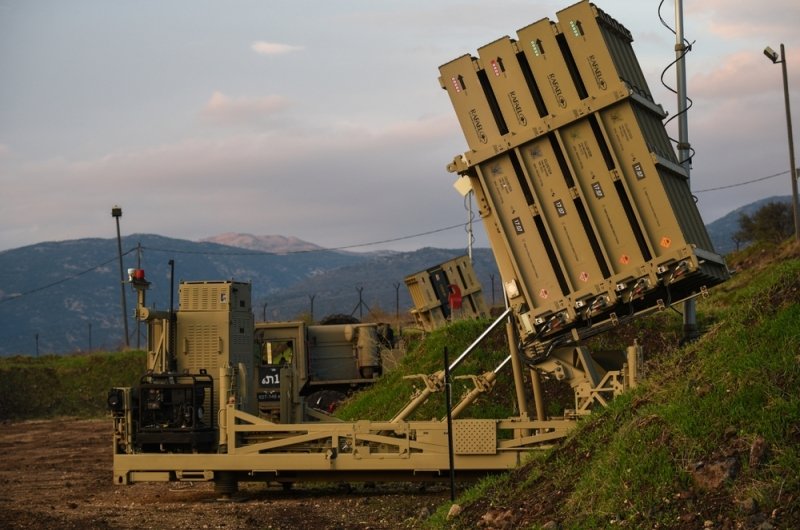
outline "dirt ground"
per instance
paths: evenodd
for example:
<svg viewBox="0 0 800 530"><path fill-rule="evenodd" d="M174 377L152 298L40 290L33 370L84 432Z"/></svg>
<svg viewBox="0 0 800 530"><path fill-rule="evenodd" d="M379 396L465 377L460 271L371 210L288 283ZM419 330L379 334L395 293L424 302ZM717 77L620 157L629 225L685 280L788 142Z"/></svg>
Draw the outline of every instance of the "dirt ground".
<svg viewBox="0 0 800 530"><path fill-rule="evenodd" d="M417 484L379 484L374 487L354 483L351 489L335 484L298 485L286 492L280 486L261 483L242 483L235 501L218 501L211 483L142 483L129 486L114 486L112 480L111 420L64 420L0 423L0 528L112 529L179 528L208 529L281 529L285 528L356 529L413 528L450 497L449 484L428 485L423 492Z"/></svg>

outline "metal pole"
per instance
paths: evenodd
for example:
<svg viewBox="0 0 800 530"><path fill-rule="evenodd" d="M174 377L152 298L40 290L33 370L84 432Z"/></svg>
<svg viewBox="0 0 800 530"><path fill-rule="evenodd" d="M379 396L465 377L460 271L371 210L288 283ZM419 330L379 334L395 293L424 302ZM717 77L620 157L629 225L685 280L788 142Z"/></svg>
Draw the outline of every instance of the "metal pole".
<svg viewBox="0 0 800 530"><path fill-rule="evenodd" d="M172 371L177 369L176 354L176 342L177 336L176 321L174 309L174 299L175 287L174 283L175 277L175 263L173 259L169 259L168 263L170 270L170 286L168 322L168 350L167 354L168 362L168 370Z"/></svg>
<svg viewBox="0 0 800 530"><path fill-rule="evenodd" d="M455 471L454 462L453 439L453 431L452 398L451 381L448 354L448 350L446 346L444 349L444 366L445 388L445 393L447 417L447 434L449 462L449 470L451 501L455 502Z"/></svg>
<svg viewBox="0 0 800 530"><path fill-rule="evenodd" d="M540 421L545 421L546 417L544 401L544 394L542 388L540 376L539 372L535 368L530 368L529 375L531 380L532 390L534 398L534 403L536 411L536 419Z"/></svg>
<svg viewBox="0 0 800 530"><path fill-rule="evenodd" d="M511 357L513 377L519 413L523 417L527 417L529 413L527 400L525 395L524 382L523 367L518 346L517 337L514 324L513 314L509 312L506 323L506 327L507 341ZM507 310L509 308L507 296L505 302ZM529 432L523 434L527 436Z"/></svg>
<svg viewBox="0 0 800 530"><path fill-rule="evenodd" d="M121 295L121 306L124 331L124 343L126 348L130 348L127 315L127 310L123 264L122 253L120 229L120 223L119 219L122 215L122 211L121 207L115 205L112 209L112 215L116 221L117 238L119 261Z"/></svg>
<svg viewBox="0 0 800 530"><path fill-rule="evenodd" d="M473 222L472 201L472 197L475 191L471 190L467 193L468 211L468 254L470 262L472 264L473 252Z"/></svg>
<svg viewBox="0 0 800 530"><path fill-rule="evenodd" d="M454 371L468 355L481 343L483 339L497 327L500 323L504 322L504 319L511 313L511 307L505 309L503 313L469 346L465 349L459 357L450 364L449 369Z"/></svg>
<svg viewBox="0 0 800 530"><path fill-rule="evenodd" d="M677 146L679 161L686 173L687 183L691 191L690 171L691 167L691 148L688 137L688 106L685 56L688 51L684 36L683 11L683 0L675 0L676 38L675 50L676 56L677 90L679 138ZM696 303L694 299L690 299L684 302L683 323L684 334L683 341L689 341L696 339L698 335L696 316Z"/></svg>
<svg viewBox="0 0 800 530"><path fill-rule="evenodd" d="M788 87L788 78L784 44L782 42L780 46L780 51L783 79L788 140L790 169L790 177L792 188L792 197L793 215L795 231L795 240L800 242L800 215L798 203L798 189L793 140L792 122L791 118L789 88Z"/></svg>
<svg viewBox="0 0 800 530"><path fill-rule="evenodd" d="M394 285L396 292L396 312L395 319L399 327L399 290L401 285L399 282L395 282Z"/></svg>
<svg viewBox="0 0 800 530"><path fill-rule="evenodd" d="M136 317L136 346L137 350L141 350L141 321ZM142 269L141 263L142 251L141 242L138 242L137 247L137 269Z"/></svg>

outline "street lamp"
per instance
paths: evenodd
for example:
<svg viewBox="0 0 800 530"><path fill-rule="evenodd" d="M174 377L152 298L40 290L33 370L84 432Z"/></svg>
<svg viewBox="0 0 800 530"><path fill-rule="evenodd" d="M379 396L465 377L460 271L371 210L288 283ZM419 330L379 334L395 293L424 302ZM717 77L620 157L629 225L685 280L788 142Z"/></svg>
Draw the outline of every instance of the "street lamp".
<svg viewBox="0 0 800 530"><path fill-rule="evenodd" d="M116 223L119 263L121 295L121 300L122 318L124 326L124 342L127 349L130 345L129 342L128 329L126 295L125 292L125 282L123 266L122 249L121 245L120 224L119 218L122 216L122 208L116 205L112 209L111 215L115 218Z"/></svg>
<svg viewBox="0 0 800 530"><path fill-rule="evenodd" d="M784 44L780 44L780 55L769 46L764 49L764 54L775 64L781 64L782 68L787 126L789 152L790 172L790 179L792 187L792 204L795 233L795 239L800 242L800 214L798 211L798 193L797 178L794 152L793 139L787 71Z"/></svg>

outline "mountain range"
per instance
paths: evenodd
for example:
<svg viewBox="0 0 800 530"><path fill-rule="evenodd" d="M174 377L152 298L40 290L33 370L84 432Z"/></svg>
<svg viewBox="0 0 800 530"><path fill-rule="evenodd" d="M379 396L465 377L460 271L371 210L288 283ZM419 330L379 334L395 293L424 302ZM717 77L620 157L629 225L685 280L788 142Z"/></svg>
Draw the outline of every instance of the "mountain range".
<svg viewBox="0 0 800 530"><path fill-rule="evenodd" d="M326 250L298 239L272 236L225 235L210 239L244 242L250 249L206 241L196 242L148 234L134 234L122 238L124 276L129 268L143 268L151 287L147 294L147 306L167 310L170 303L171 259L174 263L174 292L173 307L177 308L177 283L182 280L233 280L251 283L254 312L257 320L287 320L310 314L317 320L329 314L340 313L364 316L371 311L392 316L401 311L405 316L412 304L403 280L407 276L464 254L465 250L424 248L413 252L356 253ZM119 261L116 239L91 239L48 242L0 252L0 355L61 353L102 349L116 349L124 345ZM482 285L489 286L496 269L490 249L476 249L473 256L476 272ZM130 346L146 345L144 325L137 329L132 316L137 293L125 285Z"/></svg>
<svg viewBox="0 0 800 530"><path fill-rule="evenodd" d="M316 321L329 314L350 314L360 318L369 313L405 317L412 304L403 278L466 253L464 249L423 248L412 252L388 252L360 253L329 250L295 237L225 233L196 242L148 234L136 234L122 237L123 269L142 268L152 285L147 295L150 308L169 309L171 268L168 261L174 261L174 284L182 280L234 280L252 283L252 301L256 320L286 320L308 315ZM102 349L116 349L124 345L119 261L116 239L92 238L32 245L0 252L0 355L62 353ZM716 251L724 255L736 249L732 234L736 232L740 214L751 215L767 202L790 201L789 196L764 199L735 210L706 226ZM473 264L488 304L502 303L499 276L491 249L473 249ZM131 317L137 293L125 286L130 345L134 347L146 345L144 326L138 328Z"/></svg>

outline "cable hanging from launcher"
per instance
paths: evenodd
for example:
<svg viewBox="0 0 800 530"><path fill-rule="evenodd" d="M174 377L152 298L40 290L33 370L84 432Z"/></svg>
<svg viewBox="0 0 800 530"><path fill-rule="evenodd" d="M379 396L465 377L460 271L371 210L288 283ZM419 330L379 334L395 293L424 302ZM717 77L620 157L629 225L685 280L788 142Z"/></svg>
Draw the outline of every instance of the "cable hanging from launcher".
<svg viewBox="0 0 800 530"><path fill-rule="evenodd" d="M463 202L465 210L468 212L468 217L467 221L464 225L464 230L468 236L468 252L473 246L475 242L474 234L472 229L475 218L475 214L471 206L471 198L474 192L468 192L464 197L464 202Z"/></svg>
<svg viewBox="0 0 800 530"><path fill-rule="evenodd" d="M678 92L664 80L666 73L676 65L679 61L684 60L685 56L692 50L693 43L684 38L683 47L679 50L676 44L676 51L680 51L680 55L663 69L660 78L662 85L673 94L678 95ZM688 157L678 162L682 165L687 161L690 165L695 152L694 148L689 144L683 145L677 140L670 136L669 140L677 146L678 150L689 150ZM686 95L686 108L671 116L664 123L664 127L674 119L688 112L693 105L693 100ZM664 0L661 0L658 7L658 16L662 25L675 35L677 36L676 30L666 22L661 13ZM697 197L693 196L694 201L697 202Z"/></svg>

